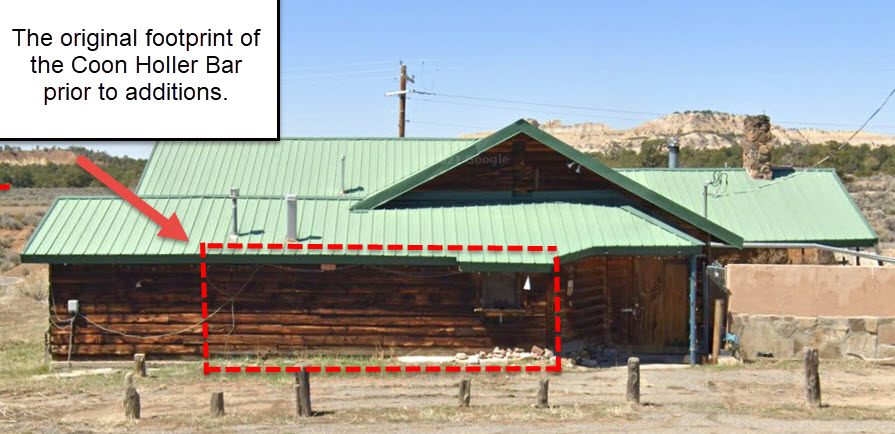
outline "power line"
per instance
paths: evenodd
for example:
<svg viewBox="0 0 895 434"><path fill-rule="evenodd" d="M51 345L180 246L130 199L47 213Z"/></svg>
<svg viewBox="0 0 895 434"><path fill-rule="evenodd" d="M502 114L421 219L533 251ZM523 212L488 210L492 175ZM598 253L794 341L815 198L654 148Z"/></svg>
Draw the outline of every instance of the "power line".
<svg viewBox="0 0 895 434"><path fill-rule="evenodd" d="M830 123L808 122L778 120L774 120L773 123L777 125L796 125L819 126L846 127L851 127L855 124L841 123ZM895 128L895 125L875 125L874 128L883 129L890 129Z"/></svg>
<svg viewBox="0 0 895 434"><path fill-rule="evenodd" d="M450 127L473 128L482 130L486 130L492 127L487 127L474 125L464 124L446 123L425 121L411 120L407 119L407 123L412 123L429 125Z"/></svg>
<svg viewBox="0 0 895 434"><path fill-rule="evenodd" d="M882 109L888 102L895 93L895 87L888 94L880 106L876 108L858 129L844 142L837 147L833 152L840 150L845 146L859 133L866 127L869 123ZM712 197L721 197L742 194L766 188L780 183L785 179L793 179L791 178L810 172L804 171L797 172L790 176L779 180L766 183L754 188L726 193L712 195ZM823 163L832 157L834 153L830 152L827 156L815 163L809 167L814 168Z"/></svg>
<svg viewBox="0 0 895 434"><path fill-rule="evenodd" d="M499 98L491 98L463 95L416 91L414 90L410 93L432 96L482 101L499 102L503 103L538 106L570 109L590 111L610 112L614 113L637 114L655 116L663 116L667 113L636 111L594 107L556 104L505 99Z"/></svg>
<svg viewBox="0 0 895 434"><path fill-rule="evenodd" d="M577 113L557 111L551 111L535 109L506 106L501 106L486 104L472 103L453 101L442 101L416 97L412 100L442 104L479 107L513 111L519 111L523 110L535 113L539 113L553 115L560 115L581 116L586 115L583 113ZM600 114L600 119L627 120L641 122L650 118L629 118L601 115ZM421 92L412 92L416 94Z"/></svg>
<svg viewBox="0 0 895 434"><path fill-rule="evenodd" d="M887 96L882 103L865 121L845 142L836 148L836 151L840 150L854 138L858 133L864 129L867 125L882 109L888 102L895 92L895 88L893 88ZM822 163L832 157L832 152L831 154L817 162L811 167L814 167Z"/></svg>
<svg viewBox="0 0 895 434"><path fill-rule="evenodd" d="M392 72L392 69L369 69L365 70L342 71L336 72L326 72L314 73L296 76L292 76L293 73L286 72L282 75L288 75L292 78L311 78L330 77L351 76L361 74L371 74L375 73L379 74L387 72Z"/></svg>
<svg viewBox="0 0 895 434"><path fill-rule="evenodd" d="M288 71L300 71L317 70L321 71L334 70L340 70L345 68L349 68L367 66L390 64L395 62L391 60L384 60L382 61L358 62L334 66L329 66L311 65L292 67L284 68Z"/></svg>

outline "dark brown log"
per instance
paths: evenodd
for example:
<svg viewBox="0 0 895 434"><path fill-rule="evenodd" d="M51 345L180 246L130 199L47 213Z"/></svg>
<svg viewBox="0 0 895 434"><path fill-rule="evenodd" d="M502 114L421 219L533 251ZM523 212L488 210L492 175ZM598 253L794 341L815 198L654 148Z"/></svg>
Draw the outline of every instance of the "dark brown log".
<svg viewBox="0 0 895 434"><path fill-rule="evenodd" d="M202 315L198 303L199 267L192 265L52 265L50 274L56 300L80 299L83 316L101 326L126 334L142 336L170 334L161 338L142 339L109 332L83 321L70 346L66 330L50 330L49 345L53 357L63 359L71 345L73 357L117 357L143 353L160 357L203 354L202 344L208 342L212 355L255 350L272 354L295 348L382 348L413 349L442 348L479 350L488 348L545 346L554 339L552 276L532 274L533 291L525 291L522 317L487 318L473 311L478 306L476 273L464 273L434 278L384 272L364 266L320 274L318 266L269 267L252 265L208 264L209 287L207 300L209 312L213 312L248 281L248 288L237 297L234 314L227 307L208 319L209 339L202 338ZM600 294L608 271L601 269L597 272L576 273L576 291L583 299L571 310L563 303L562 317L563 335L592 335L605 316ZM457 267L407 267L389 267L410 274L456 274ZM630 264L630 259L589 258L582 268L591 269L590 263L611 269L607 264ZM612 277L622 288L630 275L621 271ZM60 317L67 315L64 304L50 307ZM525 161L542 161L529 154ZM563 290L564 303L570 299Z"/></svg>
<svg viewBox="0 0 895 434"><path fill-rule="evenodd" d="M294 388L296 399L296 415L300 417L310 417L312 414L310 392L309 373L303 368L300 372L295 373L295 383Z"/></svg>
<svg viewBox="0 0 895 434"><path fill-rule="evenodd" d="M140 396L133 383L133 373L127 373L125 377L126 381L125 388L124 407L126 419L136 420L140 420Z"/></svg>
<svg viewBox="0 0 895 434"><path fill-rule="evenodd" d="M627 382L626 397L627 401L640 404L640 358L632 357L628 359L627 368Z"/></svg>
<svg viewBox="0 0 895 434"><path fill-rule="evenodd" d="M145 354L140 353L136 353L134 356L134 372L135 376L142 377L147 377L147 369L146 365Z"/></svg>
<svg viewBox="0 0 895 434"><path fill-rule="evenodd" d="M821 388L818 369L819 365L818 349L808 348L806 350L804 361L805 388L806 404L812 407L818 408L821 407Z"/></svg>
<svg viewBox="0 0 895 434"><path fill-rule="evenodd" d="M217 417L225 415L224 404L224 396L223 392L212 392L211 396L210 405L210 413L212 417Z"/></svg>
<svg viewBox="0 0 895 434"><path fill-rule="evenodd" d="M469 379L460 380L459 386L458 401L458 405L461 407L469 407L470 403L471 395L471 384Z"/></svg>
<svg viewBox="0 0 895 434"><path fill-rule="evenodd" d="M541 379L539 383L539 388L537 398L537 408L548 408L548 401L549 379Z"/></svg>

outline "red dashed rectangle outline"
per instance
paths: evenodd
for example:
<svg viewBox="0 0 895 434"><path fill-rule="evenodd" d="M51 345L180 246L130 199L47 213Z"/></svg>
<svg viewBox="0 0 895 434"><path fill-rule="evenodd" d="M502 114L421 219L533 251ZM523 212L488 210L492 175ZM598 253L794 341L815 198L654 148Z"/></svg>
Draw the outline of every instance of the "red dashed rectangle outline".
<svg viewBox="0 0 895 434"><path fill-rule="evenodd" d="M521 372L561 372L561 359L557 354L555 366L528 365L522 366L506 366L496 365L482 366L387 366L383 367L373 366L364 367L354 366L314 366L304 367L306 372L345 372L350 373L411 372ZM557 246L532 246L510 245L506 246L490 245L469 245L465 246L459 245L431 245L407 244L406 250L454 251L497 252L519 252L523 251L536 252L557 252ZM200 267L201 278L202 314L203 320L202 326L203 336L203 357L209 360L208 323L204 321L208 317L207 284L206 258L208 249L244 249L243 243L209 243L201 242L200 247L200 257L202 261ZM204 375L221 372L236 373L283 373L301 372L301 367L216 366L211 366L206 360L203 364ZM325 244L306 244L307 250L371 250L380 251L384 250L397 251L404 250L406 245L398 244ZM291 249L296 250L306 248L302 243L270 243L265 245L261 243L247 243L244 248L256 250L260 249L277 250ZM554 297L555 347L556 354L561 351L560 296ZM560 279L558 275L560 267L558 256L553 256L554 293L560 293Z"/></svg>

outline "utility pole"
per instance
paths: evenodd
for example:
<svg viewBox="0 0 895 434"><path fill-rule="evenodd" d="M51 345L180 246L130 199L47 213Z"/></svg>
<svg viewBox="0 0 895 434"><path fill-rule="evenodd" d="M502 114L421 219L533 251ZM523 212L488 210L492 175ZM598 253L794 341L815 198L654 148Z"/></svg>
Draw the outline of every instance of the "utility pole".
<svg viewBox="0 0 895 434"><path fill-rule="evenodd" d="M400 90L386 93L385 96L399 96L399 108L398 131L398 137L405 137L405 126L406 104L406 96L410 91L407 90L407 82L414 83L413 77L407 75L406 71L407 69L405 64L401 63L400 66Z"/></svg>
<svg viewBox="0 0 895 434"><path fill-rule="evenodd" d="M406 100L406 82L407 84L406 65L401 64L400 67L400 91L402 92L399 96L399 114L398 137L405 138L405 122Z"/></svg>

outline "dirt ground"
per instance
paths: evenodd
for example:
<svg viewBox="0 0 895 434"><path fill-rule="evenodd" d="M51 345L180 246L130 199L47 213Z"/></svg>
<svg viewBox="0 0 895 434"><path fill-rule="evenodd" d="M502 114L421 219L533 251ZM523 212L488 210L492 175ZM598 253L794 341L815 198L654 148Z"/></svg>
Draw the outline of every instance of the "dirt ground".
<svg viewBox="0 0 895 434"><path fill-rule="evenodd" d="M117 432L124 431L276 432L301 428L313 432L354 430L404 432L418 431L499 432L552 430L560 432L601 431L637 431L670 432L688 429L709 432L758 430L780 432L895 432L895 367L847 363L823 363L821 371L825 407L815 411L802 405L802 376L797 362L781 362L730 368L669 365L645 365L642 372L642 405L627 405L624 400L626 374L623 367L596 369L572 368L563 373L546 376L550 381L550 409L532 408L541 374L323 374L311 374L312 402L316 417L296 419L291 374L214 374L203 378L199 363L150 370L150 377L136 380L142 403L142 421L126 422L122 410L123 371L108 370L67 374L37 372L5 379L0 387L0 429L7 431ZM471 408L457 408L457 384L460 378L472 379ZM210 393L223 390L227 415L219 419L208 416Z"/></svg>

